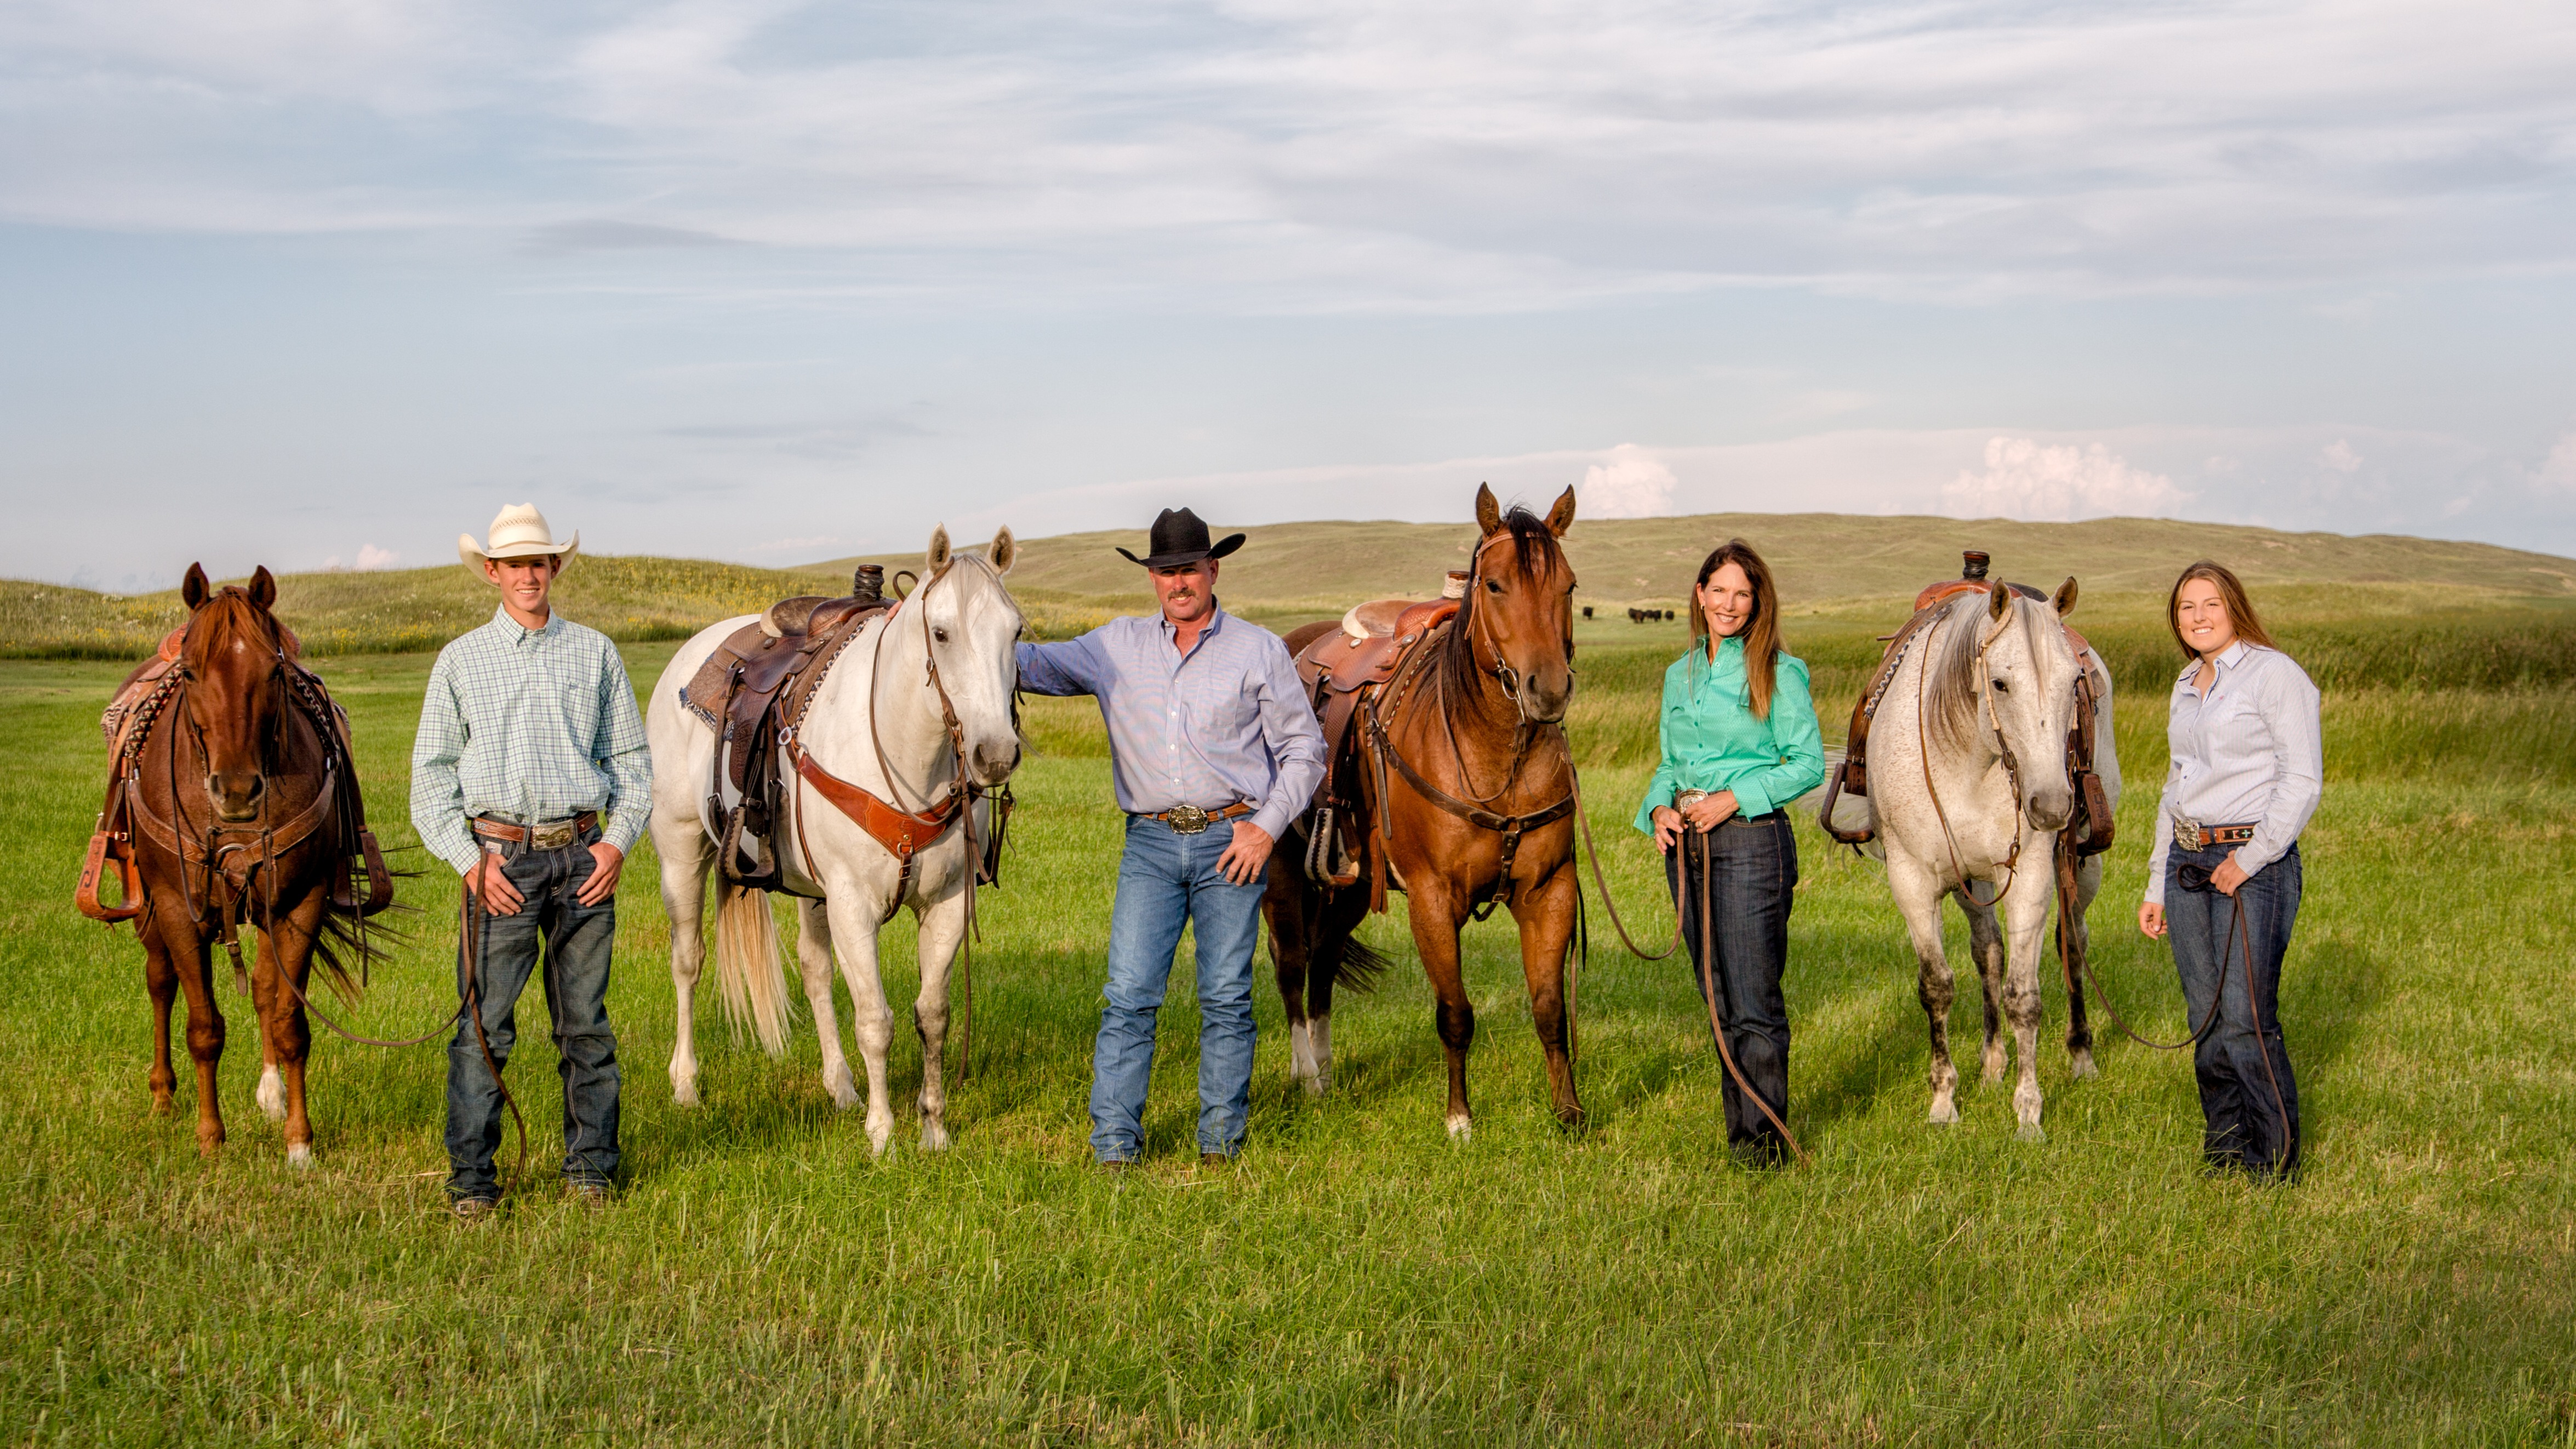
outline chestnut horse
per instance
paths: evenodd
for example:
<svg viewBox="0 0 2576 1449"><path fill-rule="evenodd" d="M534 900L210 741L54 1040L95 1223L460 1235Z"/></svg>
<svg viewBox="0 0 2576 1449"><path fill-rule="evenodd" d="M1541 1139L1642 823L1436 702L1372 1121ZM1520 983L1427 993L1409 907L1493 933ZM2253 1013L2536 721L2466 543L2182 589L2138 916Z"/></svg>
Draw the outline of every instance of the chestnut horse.
<svg viewBox="0 0 2576 1449"><path fill-rule="evenodd" d="M114 773L81 897L83 910L104 921L132 919L147 952L146 977L154 1008L154 1062L148 1081L157 1115L174 1109L169 1027L174 997L187 995L187 1048L197 1070L199 1150L211 1154L225 1139L217 1079L227 1026L216 1004L211 946L221 940L233 957L236 986L250 991L261 1023L263 1070L255 1100L272 1119L282 1120L289 1164L310 1166L313 1134L305 1102L305 1066L311 1041L302 992L316 963L344 1000L356 996L345 958L368 959L375 949L353 923L390 902L391 883L366 831L344 724L319 682L296 661L297 643L271 612L276 583L263 566L246 587L212 588L201 566L191 565L182 588L191 615L172 648L128 678L111 718ZM98 906L94 885L102 851L123 866L129 895L122 907ZM347 894L353 857L366 861L372 895L364 903ZM255 964L245 973L238 939L244 929L258 933Z"/></svg>
<svg viewBox="0 0 2576 1449"><path fill-rule="evenodd" d="M1536 1032L1544 1049L1555 1116L1567 1127L1583 1121L1569 1051L1564 969L1579 910L1574 860L1573 763L1559 724L1575 689L1570 597L1576 579L1558 542L1574 518L1575 492L1568 488L1544 520L1517 506L1504 514L1487 487L1475 499L1480 536L1471 556L1466 593L1454 618L1433 628L1389 682L1360 706L1348 740L1339 742L1324 792L1350 807L1361 837L1361 879L1338 889L1310 878L1299 849L1273 852L1263 902L1292 1040L1293 1072L1319 1093L1330 1083L1330 996L1338 978L1361 987L1379 960L1351 935L1390 883L1405 893L1414 941L1437 999L1435 1021L1448 1067L1447 1131L1462 1139L1472 1130L1465 1069L1475 1021L1460 962L1460 929L1501 904L1515 919ZM1326 625L1296 630L1287 641L1304 664Z"/></svg>

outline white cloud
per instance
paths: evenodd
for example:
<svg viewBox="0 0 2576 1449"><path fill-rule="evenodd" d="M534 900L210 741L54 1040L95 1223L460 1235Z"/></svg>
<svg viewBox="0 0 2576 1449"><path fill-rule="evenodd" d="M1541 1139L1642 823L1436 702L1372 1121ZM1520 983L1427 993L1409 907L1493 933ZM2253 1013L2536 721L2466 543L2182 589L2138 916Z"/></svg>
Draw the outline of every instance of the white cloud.
<svg viewBox="0 0 2576 1449"><path fill-rule="evenodd" d="M2178 510L2189 498L2166 476L2135 467L2100 444L2048 445L2027 437L1992 437L1984 449L1985 472L1962 472L1941 491L1945 511L1966 517L1999 516L2019 519L2064 521L2109 515L2162 516Z"/></svg>
<svg viewBox="0 0 2576 1449"><path fill-rule="evenodd" d="M399 556L395 551L364 543L359 550L355 567L360 571L388 568L397 562Z"/></svg>
<svg viewBox="0 0 2576 1449"><path fill-rule="evenodd" d="M2535 475L2535 481L2545 489L2562 492L2576 493L2576 432L2569 432L2558 439Z"/></svg>
<svg viewBox="0 0 2576 1449"><path fill-rule="evenodd" d="M2339 438L2320 451L2319 458L2323 465L2339 473L2350 474L2357 472L2365 460L2351 445L2347 439Z"/></svg>
<svg viewBox="0 0 2576 1449"><path fill-rule="evenodd" d="M1613 447L1606 462L1589 466L1577 490L1579 516L1598 519L1654 517L1669 513L1678 482L1672 470L1652 453L1631 443Z"/></svg>

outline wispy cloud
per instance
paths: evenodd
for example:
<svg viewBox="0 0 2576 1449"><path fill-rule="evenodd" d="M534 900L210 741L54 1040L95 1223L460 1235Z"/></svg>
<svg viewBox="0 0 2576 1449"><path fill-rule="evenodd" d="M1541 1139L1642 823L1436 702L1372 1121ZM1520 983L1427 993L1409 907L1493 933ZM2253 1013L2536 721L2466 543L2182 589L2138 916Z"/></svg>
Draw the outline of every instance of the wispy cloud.
<svg viewBox="0 0 2576 1449"><path fill-rule="evenodd" d="M2568 266L2576 241L2567 183L2576 162L2576 27L2521 3L2254 3L2047 9L1910 0L1808 9L1635 0L1421 9L1363 3L1103 4L1076 9L891 6L856 12L790 0L690 0L623 15L467 4L94 5L38 0L0 12L0 205L23 221L183 230L496 229L536 252L706 244L720 237L800 253L804 285L895 279L964 291L1224 289L1240 306L1514 308L1637 291L1776 284L1923 297L2241 287Z"/></svg>

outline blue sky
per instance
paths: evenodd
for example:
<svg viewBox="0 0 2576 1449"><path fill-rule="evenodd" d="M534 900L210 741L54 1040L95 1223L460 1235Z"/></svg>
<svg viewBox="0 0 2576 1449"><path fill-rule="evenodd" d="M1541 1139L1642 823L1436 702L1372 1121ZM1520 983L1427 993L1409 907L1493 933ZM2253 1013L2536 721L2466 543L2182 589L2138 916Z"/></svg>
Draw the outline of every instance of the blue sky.
<svg viewBox="0 0 2576 1449"><path fill-rule="evenodd" d="M1573 483L1592 514L1826 510L2063 518L2129 513L2476 538L2576 555L2576 8L2535 3L1583 4L519 5L302 0L21 2L0 9L0 473L20 523L0 539L0 573L130 589L171 582L192 558L218 570L441 563L503 503L532 499L592 548L784 563L918 543L934 523L1035 533L1142 524L1168 502L1236 523L1307 517L1461 518L1476 481L1539 499Z"/></svg>

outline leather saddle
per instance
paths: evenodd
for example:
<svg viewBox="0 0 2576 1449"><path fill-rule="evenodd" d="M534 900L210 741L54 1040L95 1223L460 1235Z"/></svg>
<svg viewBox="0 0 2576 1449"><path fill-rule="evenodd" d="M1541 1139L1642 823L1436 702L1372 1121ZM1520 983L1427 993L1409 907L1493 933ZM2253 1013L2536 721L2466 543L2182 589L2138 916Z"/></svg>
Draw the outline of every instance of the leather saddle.
<svg viewBox="0 0 2576 1449"><path fill-rule="evenodd" d="M845 597L801 596L776 602L756 620L735 630L704 662L682 694L684 707L719 734L705 816L720 848L718 864L725 877L751 890L783 890L782 858L773 835L784 818L782 750L830 665L867 624L893 607L894 600L858 595Z"/></svg>
<svg viewBox="0 0 2576 1449"><path fill-rule="evenodd" d="M1868 797L1867 744L1876 709L1913 643L1943 606L1964 594L1988 592L1992 584L1982 575L1986 556L1971 552L1965 576L1932 584L1919 592L1910 619L1887 640L1879 669L1853 706L1843 763L1832 776L1819 815L1819 823L1832 840L1857 847L1876 837L1875 821L1856 827L1837 825L1835 817L1841 796ZM2094 768L2097 724L2093 704L2101 696L2097 678L2107 684L2108 669L2080 632L2061 621L2060 627L2079 667L2075 716L2067 745L2070 775L2076 791L2079 818L2070 822L2066 833L2086 836L2074 845L2077 855L2090 855L2109 849L2115 827L2107 795ZM2012 583L2005 585L2020 596L2046 603L2051 596L2029 585Z"/></svg>
<svg viewBox="0 0 2576 1449"><path fill-rule="evenodd" d="M1415 653L1459 611L1459 600L1445 598L1426 601L1383 600L1357 605L1344 616L1339 629L1321 633L1298 651L1295 663L1321 727L1328 771L1300 825L1307 838L1306 869L1311 880L1338 888L1358 881L1360 848L1352 805L1358 789L1357 743L1353 726L1363 700L1399 676Z"/></svg>

